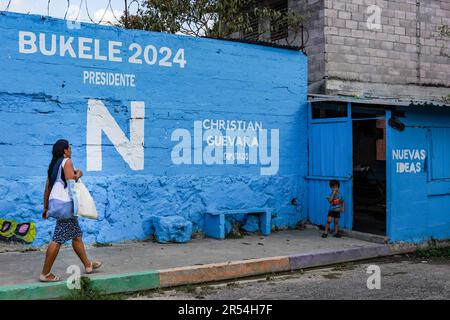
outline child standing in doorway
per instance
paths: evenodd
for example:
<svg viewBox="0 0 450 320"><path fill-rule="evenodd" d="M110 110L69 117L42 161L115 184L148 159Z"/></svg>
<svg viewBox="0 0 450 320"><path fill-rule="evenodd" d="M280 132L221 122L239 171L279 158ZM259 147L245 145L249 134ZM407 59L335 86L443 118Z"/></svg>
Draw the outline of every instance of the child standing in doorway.
<svg viewBox="0 0 450 320"><path fill-rule="evenodd" d="M339 233L338 225L341 212L343 213L345 210L345 204L343 196L339 193L340 183L336 180L332 180L329 184L332 191L331 193L327 198L328 202L330 203L330 207L328 213L327 223L324 231L321 238L325 238L328 236L328 232L331 224L332 219L334 219L334 237L341 238L341 236Z"/></svg>

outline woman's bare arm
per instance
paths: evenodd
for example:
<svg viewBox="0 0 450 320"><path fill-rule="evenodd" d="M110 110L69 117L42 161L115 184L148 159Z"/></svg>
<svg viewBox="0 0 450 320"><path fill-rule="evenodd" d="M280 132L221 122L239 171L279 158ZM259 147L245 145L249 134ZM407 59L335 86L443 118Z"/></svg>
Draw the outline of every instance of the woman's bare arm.
<svg viewBox="0 0 450 320"><path fill-rule="evenodd" d="M64 168L64 173L66 180L78 180L83 174L81 170L74 170L73 163L71 159L70 159L65 163Z"/></svg>
<svg viewBox="0 0 450 320"><path fill-rule="evenodd" d="M46 214L48 210L49 203L49 199L50 191L49 181L48 177L47 177L44 194L44 212L43 210L42 216L45 220L46 218Z"/></svg>

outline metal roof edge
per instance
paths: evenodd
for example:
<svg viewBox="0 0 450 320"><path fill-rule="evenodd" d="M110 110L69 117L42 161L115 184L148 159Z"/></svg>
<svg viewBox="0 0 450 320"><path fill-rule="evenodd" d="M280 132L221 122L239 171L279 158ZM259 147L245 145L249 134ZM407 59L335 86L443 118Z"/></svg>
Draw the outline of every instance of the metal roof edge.
<svg viewBox="0 0 450 320"><path fill-rule="evenodd" d="M336 95L309 94L308 94L308 101L313 102L322 102L326 101L331 102L348 102L361 104L378 105L384 105L404 107L420 107L427 108L429 107L450 108L450 102L434 100L408 99L384 98L368 98L370 97L359 98L350 96Z"/></svg>

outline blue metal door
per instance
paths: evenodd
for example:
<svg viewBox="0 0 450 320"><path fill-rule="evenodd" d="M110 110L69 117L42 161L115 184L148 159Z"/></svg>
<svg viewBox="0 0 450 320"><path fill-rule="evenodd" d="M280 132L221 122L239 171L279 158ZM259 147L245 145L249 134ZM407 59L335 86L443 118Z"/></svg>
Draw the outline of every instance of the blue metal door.
<svg viewBox="0 0 450 320"><path fill-rule="evenodd" d="M311 223L319 225L325 225L326 223L329 204L326 198L330 193L329 181L334 179L340 181L340 191L344 198L345 202L345 213L341 215L340 226L348 229L352 228L353 215L352 194L353 146L351 111L351 107L348 103L347 108L346 116L333 118L323 118L313 119L312 107L310 104L308 117L309 131L309 166L308 187L308 209L309 219Z"/></svg>

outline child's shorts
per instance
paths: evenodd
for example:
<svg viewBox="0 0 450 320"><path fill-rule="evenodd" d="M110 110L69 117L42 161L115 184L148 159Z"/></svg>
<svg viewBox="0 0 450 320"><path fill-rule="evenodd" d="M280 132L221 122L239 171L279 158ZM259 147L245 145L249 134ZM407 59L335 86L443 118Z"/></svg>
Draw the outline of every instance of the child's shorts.
<svg viewBox="0 0 450 320"><path fill-rule="evenodd" d="M328 217L339 218L340 218L340 211L334 211L330 210L328 214Z"/></svg>

